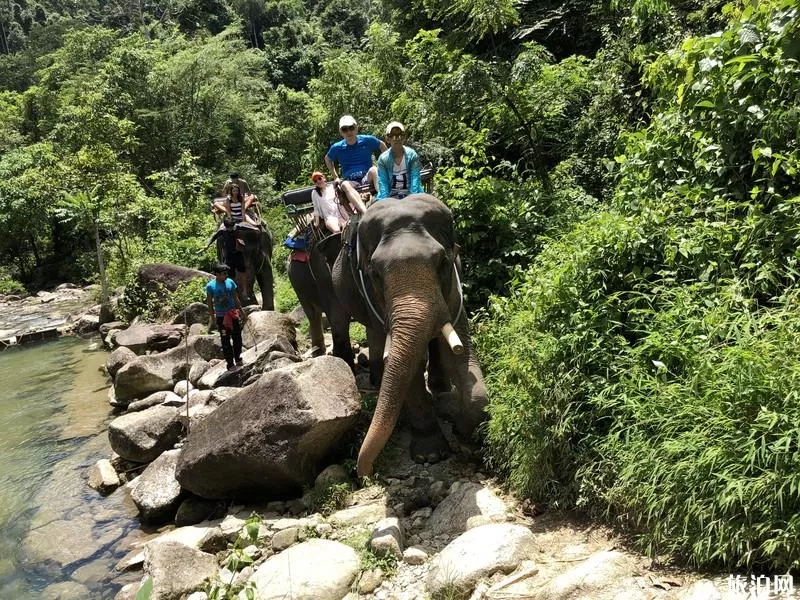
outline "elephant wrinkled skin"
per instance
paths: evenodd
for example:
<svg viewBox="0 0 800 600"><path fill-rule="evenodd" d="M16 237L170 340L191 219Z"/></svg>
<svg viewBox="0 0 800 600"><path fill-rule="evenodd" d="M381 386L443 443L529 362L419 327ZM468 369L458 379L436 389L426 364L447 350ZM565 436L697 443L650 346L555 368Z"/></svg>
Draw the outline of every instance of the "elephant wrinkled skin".
<svg viewBox="0 0 800 600"><path fill-rule="evenodd" d="M272 264L273 238L271 233L264 223L264 230L252 227L239 225L236 229L236 237L245 244L239 247L244 257L245 273L237 273L236 281L241 284L243 279L248 294L241 298L243 305L258 304L253 284L258 281L262 296L262 310L274 310L274 297ZM222 241L218 240L217 250L220 261L223 255Z"/></svg>
<svg viewBox="0 0 800 600"><path fill-rule="evenodd" d="M454 416L457 433L469 437L484 418L487 399L483 376L472 346L457 273L452 212L441 202L429 194L416 194L401 200L391 199L383 200L370 207L362 218L358 230L357 253L344 246L333 267L333 284L340 301L356 319L367 327L372 378L382 380L374 416L358 456L358 473L363 476L371 473L376 458L387 442L404 407L411 425L413 437L411 452L416 460L434 461L443 456L449 448L435 418L434 406L425 390L424 372L427 358L429 387L434 394L449 392L453 383L458 393L457 412ZM463 346L463 353L455 354L441 332L446 323L452 324ZM359 290L362 279L374 311ZM388 333L390 337L388 354L381 365Z"/></svg>

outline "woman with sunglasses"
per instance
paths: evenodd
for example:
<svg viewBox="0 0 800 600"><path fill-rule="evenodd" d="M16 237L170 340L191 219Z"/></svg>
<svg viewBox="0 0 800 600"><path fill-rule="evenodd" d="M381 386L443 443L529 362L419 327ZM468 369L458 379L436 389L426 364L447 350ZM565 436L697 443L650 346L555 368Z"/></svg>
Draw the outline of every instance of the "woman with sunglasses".
<svg viewBox="0 0 800 600"><path fill-rule="evenodd" d="M376 201L388 198L403 198L411 194L424 192L421 180L421 164L417 153L411 148L404 145L405 137L405 129L402 123L394 121L387 125L386 132L387 139L391 145L389 149L382 153L378 160L378 193L376 197Z"/></svg>
<svg viewBox="0 0 800 600"><path fill-rule="evenodd" d="M333 186L329 185L324 175L318 171L314 171L311 176L314 187L311 193L313 208L314 206L314 226L319 226L321 221L325 226L331 233L339 233L348 220L349 216L342 206L336 201Z"/></svg>

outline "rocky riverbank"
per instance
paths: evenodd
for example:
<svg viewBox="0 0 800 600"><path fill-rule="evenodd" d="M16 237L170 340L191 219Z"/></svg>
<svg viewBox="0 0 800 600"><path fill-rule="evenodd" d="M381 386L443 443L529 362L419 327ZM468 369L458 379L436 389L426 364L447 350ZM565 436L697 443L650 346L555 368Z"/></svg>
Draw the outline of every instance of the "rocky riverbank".
<svg viewBox="0 0 800 600"><path fill-rule="evenodd" d="M556 514L543 514L505 494L493 478L482 472L476 449L462 445L450 435L452 457L435 465L419 465L408 460L408 436L399 430L381 460L378 479L359 489L351 477L345 447L368 422L356 382L365 380L364 372L355 377L343 362L331 356L304 358L298 348L295 324L288 316L249 307L243 368L226 370L217 335L205 333L205 307L193 304L177 318L186 325L141 325L107 332L106 340L115 347L106 364L114 383L108 402L122 413L109 424L108 435L114 454L91 467L90 484L102 493L130 497L142 522L163 529L132 542L130 553L117 564L118 572L142 572L140 581L125 585L116 598L133 600L140 589L152 586L151 599L264 598L324 599L567 598L719 598L727 588L726 580L700 581L696 574L666 571L625 548L609 531ZM366 364L366 348L357 362Z"/></svg>

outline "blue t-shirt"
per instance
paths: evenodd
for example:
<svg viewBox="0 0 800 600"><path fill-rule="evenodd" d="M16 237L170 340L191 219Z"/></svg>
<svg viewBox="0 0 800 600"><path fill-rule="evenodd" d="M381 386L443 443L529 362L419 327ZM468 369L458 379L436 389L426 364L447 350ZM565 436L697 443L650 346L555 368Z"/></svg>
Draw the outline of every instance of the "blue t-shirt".
<svg viewBox="0 0 800 600"><path fill-rule="evenodd" d="M331 145L327 154L328 158L332 161L339 161L342 178L352 180L361 180L372 166L372 153L380 148L380 141L377 137L369 135L357 135L355 144L350 145L343 139Z"/></svg>
<svg viewBox="0 0 800 600"><path fill-rule="evenodd" d="M224 283L219 283L215 278L206 285L206 292L212 296L216 316L223 317L227 311L236 308L234 296L234 291L237 290L237 284L231 279L227 277Z"/></svg>

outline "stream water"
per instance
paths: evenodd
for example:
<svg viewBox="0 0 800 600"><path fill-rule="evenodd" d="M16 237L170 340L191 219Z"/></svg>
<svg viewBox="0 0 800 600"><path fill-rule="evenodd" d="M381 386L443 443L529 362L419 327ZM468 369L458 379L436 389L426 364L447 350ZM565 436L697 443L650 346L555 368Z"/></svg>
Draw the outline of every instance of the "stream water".
<svg viewBox="0 0 800 600"><path fill-rule="evenodd" d="M75 338L62 338L56 341L15 347L0 353L0 528L0 598L111 598L124 583L139 580L140 574L120 574L113 567L145 535L138 527L136 512L125 489L120 489L105 499L87 485L88 469L99 459L111 455L104 427L112 415L107 399L108 380L99 369L107 357L97 343Z"/></svg>

